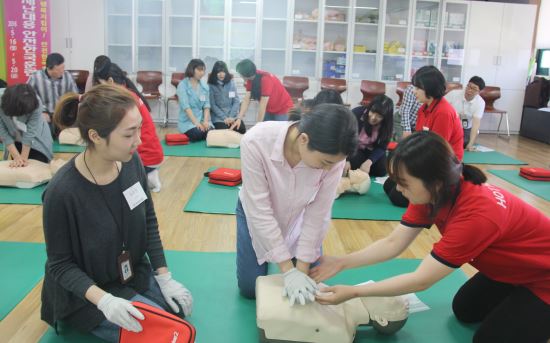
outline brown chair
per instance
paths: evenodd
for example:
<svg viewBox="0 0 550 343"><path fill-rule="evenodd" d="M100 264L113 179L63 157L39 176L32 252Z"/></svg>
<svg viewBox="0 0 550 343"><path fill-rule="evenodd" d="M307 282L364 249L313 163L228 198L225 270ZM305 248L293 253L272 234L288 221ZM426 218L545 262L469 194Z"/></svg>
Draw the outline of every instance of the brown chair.
<svg viewBox="0 0 550 343"><path fill-rule="evenodd" d="M177 88L179 84L185 77L185 73L181 72L173 72L171 78L171 83L177 90ZM169 102L172 101L176 101L177 103L178 99L177 94L175 94L172 96L167 98L166 103L166 116L168 121L169 115L169 111L168 113L169 106Z"/></svg>
<svg viewBox="0 0 550 343"><path fill-rule="evenodd" d="M510 137L509 124L509 119L507 111L498 109L494 107L494 102L501 97L501 92L500 87L486 86L479 94L485 102L485 106L484 113L491 113L500 114L500 118L497 130L497 135L501 134L500 133L500 129L503 118L504 117L506 121L506 126L507 136Z"/></svg>
<svg viewBox="0 0 550 343"><path fill-rule="evenodd" d="M162 83L162 72L158 71L138 71L136 80L138 84L142 85L142 93L145 99L151 104L150 100L157 100L159 103L159 110L164 107L163 104L163 97L160 91L159 87ZM167 122L167 117L165 112L164 124L168 123Z"/></svg>
<svg viewBox="0 0 550 343"><path fill-rule="evenodd" d="M67 70L71 75L76 84L80 94L83 94L85 90L86 83L89 76L89 71L85 70Z"/></svg>
<svg viewBox="0 0 550 343"><path fill-rule="evenodd" d="M446 82L446 86L445 93L446 94L453 90L461 89L463 88L462 84L461 84L457 82Z"/></svg>
<svg viewBox="0 0 550 343"><path fill-rule="evenodd" d="M298 102L302 100L304 96L303 94L309 87L309 80L307 77L291 76L283 76L283 84L285 88L291 97L294 102Z"/></svg>
<svg viewBox="0 0 550 343"><path fill-rule="evenodd" d="M404 93L407 87L412 84L411 82L401 81L396 83L396 94L397 94L399 98L397 104L396 102L396 107L400 107L402 103L403 99Z"/></svg>
<svg viewBox="0 0 550 343"><path fill-rule="evenodd" d="M363 95L363 100L359 103L363 106L367 106L372 100L372 99L378 95L384 95L386 90L385 83L376 81L362 80L361 83L360 90Z"/></svg>
<svg viewBox="0 0 550 343"><path fill-rule="evenodd" d="M341 94L347 90L347 84L345 79L329 78L322 78L321 81L321 90L333 89L334 90Z"/></svg>

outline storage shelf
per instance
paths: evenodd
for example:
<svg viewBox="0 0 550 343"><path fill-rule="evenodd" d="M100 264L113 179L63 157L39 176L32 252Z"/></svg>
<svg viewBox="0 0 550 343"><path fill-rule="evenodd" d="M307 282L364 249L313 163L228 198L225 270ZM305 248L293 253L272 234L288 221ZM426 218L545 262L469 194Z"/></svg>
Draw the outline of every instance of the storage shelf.
<svg viewBox="0 0 550 343"><path fill-rule="evenodd" d="M109 43L106 45L116 47L130 47L133 45L129 44L125 44L113 43Z"/></svg>
<svg viewBox="0 0 550 343"><path fill-rule="evenodd" d="M412 58L423 59L435 59L435 56L431 56L417 55L412 55Z"/></svg>
<svg viewBox="0 0 550 343"><path fill-rule="evenodd" d="M350 8L349 6L345 6L329 5L325 5L325 8L335 8L348 9Z"/></svg>
<svg viewBox="0 0 550 343"><path fill-rule="evenodd" d="M380 25L377 23L367 23L355 22L355 25L364 26L368 26L377 27Z"/></svg>
<svg viewBox="0 0 550 343"><path fill-rule="evenodd" d="M408 27L407 25L395 24L387 24L384 26L388 27L399 28L403 28L407 29Z"/></svg>
<svg viewBox="0 0 550 343"><path fill-rule="evenodd" d="M401 57L406 58L406 55L404 54L392 54L384 53L383 56L394 57Z"/></svg>
<svg viewBox="0 0 550 343"><path fill-rule="evenodd" d="M109 13L108 16L119 17L130 17L133 15L131 14L112 13Z"/></svg>
<svg viewBox="0 0 550 343"><path fill-rule="evenodd" d="M261 18L265 21L285 21L288 19L284 18Z"/></svg>
<svg viewBox="0 0 550 343"><path fill-rule="evenodd" d="M445 27L444 30L447 31L463 32L466 30L462 28L453 28Z"/></svg>
<svg viewBox="0 0 550 343"><path fill-rule="evenodd" d="M293 52L302 52L315 53L318 51L316 50L297 49L292 49Z"/></svg>
<svg viewBox="0 0 550 343"><path fill-rule="evenodd" d="M199 49L222 49L225 47L223 46L199 46Z"/></svg>
<svg viewBox="0 0 550 343"><path fill-rule="evenodd" d="M365 10L379 10L379 8L373 7L366 7L356 6L355 9L358 10L356 9Z"/></svg>
<svg viewBox="0 0 550 343"><path fill-rule="evenodd" d="M436 27L424 26L415 26L414 28L418 30L434 30L438 29Z"/></svg>
<svg viewBox="0 0 550 343"><path fill-rule="evenodd" d="M198 18L201 19L219 19L224 20L225 18L224 16L220 16L206 15L202 15Z"/></svg>
<svg viewBox="0 0 550 343"><path fill-rule="evenodd" d="M267 51L284 51L287 49L283 48L262 48L262 50Z"/></svg>
<svg viewBox="0 0 550 343"><path fill-rule="evenodd" d="M168 45L169 48L192 48L192 45Z"/></svg>
<svg viewBox="0 0 550 343"><path fill-rule="evenodd" d="M378 53L362 52L355 52L352 54L356 55L371 56L376 56L377 54Z"/></svg>
<svg viewBox="0 0 550 343"><path fill-rule="evenodd" d="M141 17L147 17L160 18L163 16L160 14L139 14L136 16Z"/></svg>
<svg viewBox="0 0 550 343"><path fill-rule="evenodd" d="M341 21L325 21L325 24L332 24L343 25L347 25L348 23L349 22Z"/></svg>
<svg viewBox="0 0 550 343"><path fill-rule="evenodd" d="M328 54L326 53L331 54L345 54L348 52L344 51L340 51L328 50L327 51L323 51L323 53Z"/></svg>
<svg viewBox="0 0 550 343"><path fill-rule="evenodd" d="M295 22L304 23L314 23L316 24L320 21L316 20L302 19L294 19Z"/></svg>
<svg viewBox="0 0 550 343"><path fill-rule="evenodd" d="M193 18L193 16L191 15L169 15L170 18Z"/></svg>

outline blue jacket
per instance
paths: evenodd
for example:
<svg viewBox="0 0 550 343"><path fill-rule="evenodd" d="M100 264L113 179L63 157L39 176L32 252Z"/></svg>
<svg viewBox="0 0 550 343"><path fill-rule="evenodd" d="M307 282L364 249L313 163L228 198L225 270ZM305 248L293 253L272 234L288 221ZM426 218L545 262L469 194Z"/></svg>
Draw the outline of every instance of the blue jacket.
<svg viewBox="0 0 550 343"><path fill-rule="evenodd" d="M190 108L198 121L203 122L204 114L204 109L210 108L209 93L209 88L207 84L202 81L200 81L197 91L193 89L189 78L184 78L178 85L176 93L178 97L180 110L179 114L178 127L179 131L183 133L195 127L195 126L189 118L185 110ZM210 121L209 126L213 126L211 120Z"/></svg>
<svg viewBox="0 0 550 343"><path fill-rule="evenodd" d="M210 94L210 98L212 121L213 123L222 122L229 117L234 118L238 115L240 107L240 100L237 93L234 80L229 80L231 81L223 85L219 83L215 85L209 84Z"/></svg>

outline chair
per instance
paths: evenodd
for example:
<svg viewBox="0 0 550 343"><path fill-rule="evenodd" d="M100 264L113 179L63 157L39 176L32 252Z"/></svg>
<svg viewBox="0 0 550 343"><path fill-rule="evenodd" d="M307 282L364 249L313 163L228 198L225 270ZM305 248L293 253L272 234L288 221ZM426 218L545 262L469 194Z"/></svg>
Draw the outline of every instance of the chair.
<svg viewBox="0 0 550 343"><path fill-rule="evenodd" d="M484 113L491 113L500 114L500 118L497 130L497 135L501 134L500 133L500 127L504 116L506 121L506 126L507 136L510 137L509 124L509 119L507 111L498 109L494 107L494 102L501 97L501 92L500 87L486 86L479 94L485 102L485 106Z"/></svg>
<svg viewBox="0 0 550 343"><path fill-rule="evenodd" d="M142 85L142 93L144 97L149 103L151 105L149 100L157 100L159 103L159 117L160 115L160 109L164 107L163 104L163 97L160 92L159 87L162 83L162 72L158 71L138 71L136 80L138 84ZM164 122L165 126L167 122L167 118L165 115Z"/></svg>
<svg viewBox="0 0 550 343"><path fill-rule="evenodd" d="M67 70L71 75L76 84L80 94L83 94L85 90L86 83L89 76L89 71L85 70Z"/></svg>
<svg viewBox="0 0 550 343"><path fill-rule="evenodd" d="M307 77L291 76L283 76L283 84L285 88L291 97L294 102L299 102L304 98L303 94L309 87L309 80Z"/></svg>
<svg viewBox="0 0 550 343"><path fill-rule="evenodd" d="M372 99L378 95L384 95L386 90L385 83L376 81L362 80L361 83L360 90L363 95L363 98L359 105L366 106L372 101Z"/></svg>
<svg viewBox="0 0 550 343"><path fill-rule="evenodd" d="M457 82L446 82L446 86L445 93L446 94L453 90L461 89L463 88L462 84L461 84Z"/></svg>
<svg viewBox="0 0 550 343"><path fill-rule="evenodd" d="M181 72L173 72L171 78L171 83L177 90L177 88L179 84L185 77L185 73ZM172 96L167 98L166 103L166 117L168 122L169 114L169 102L172 101L176 101L177 103L178 99L177 94L175 94Z"/></svg>
<svg viewBox="0 0 550 343"><path fill-rule="evenodd" d="M396 83L396 94L397 94L399 98L397 104L396 102L396 107L400 107L402 103L403 99L404 93L407 87L413 83L409 82L401 81Z"/></svg>
<svg viewBox="0 0 550 343"><path fill-rule="evenodd" d="M321 81L321 90L333 89L334 90L341 94L347 90L347 84L345 79L329 78L322 78Z"/></svg>

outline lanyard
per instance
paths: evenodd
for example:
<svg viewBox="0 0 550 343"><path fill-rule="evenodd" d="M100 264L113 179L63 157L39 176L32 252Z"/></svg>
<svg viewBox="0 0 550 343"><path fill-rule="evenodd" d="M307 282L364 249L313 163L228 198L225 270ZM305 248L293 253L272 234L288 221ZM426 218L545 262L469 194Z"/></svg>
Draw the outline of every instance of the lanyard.
<svg viewBox="0 0 550 343"><path fill-rule="evenodd" d="M120 213L121 223L119 224L113 211L109 205L106 197L102 188L98 183L86 162L86 150L84 150L83 157L84 163L88 171L89 172L98 188L107 208L113 219L116 225L120 235L122 239L122 252L126 251L126 236L124 230L124 218L123 211L124 205L121 196ZM118 173L117 178L117 182L120 190L122 193L122 188L120 178L120 170L118 166L115 161L115 165Z"/></svg>

